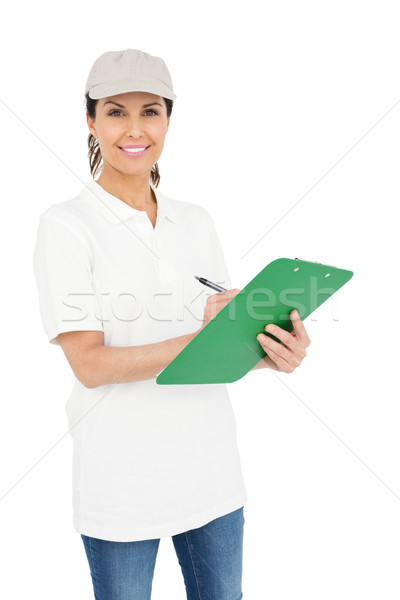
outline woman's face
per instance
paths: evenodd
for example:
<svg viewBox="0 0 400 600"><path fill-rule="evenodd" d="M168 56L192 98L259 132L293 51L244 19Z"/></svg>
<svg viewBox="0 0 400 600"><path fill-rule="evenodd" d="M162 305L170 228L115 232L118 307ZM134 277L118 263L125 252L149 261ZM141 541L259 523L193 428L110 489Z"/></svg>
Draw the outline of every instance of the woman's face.
<svg viewBox="0 0 400 600"><path fill-rule="evenodd" d="M128 92L99 99L96 106L96 119L91 119L87 112L87 119L89 130L98 140L104 164L103 172L111 167L122 173L129 175L150 174L152 168L159 158L163 149L165 137L168 130L170 118L167 118L165 100L160 96L146 92ZM129 146L136 146L147 149L136 154L129 153ZM120 149L128 147L127 151Z"/></svg>

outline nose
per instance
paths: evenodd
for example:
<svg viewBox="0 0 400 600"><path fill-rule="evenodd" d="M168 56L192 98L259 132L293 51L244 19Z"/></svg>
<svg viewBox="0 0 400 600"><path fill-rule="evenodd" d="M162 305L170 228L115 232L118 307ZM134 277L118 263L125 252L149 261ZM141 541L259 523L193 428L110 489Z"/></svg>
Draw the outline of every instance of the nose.
<svg viewBox="0 0 400 600"><path fill-rule="evenodd" d="M139 138L142 136L142 124L139 118L132 117L127 120L127 132L126 130L127 135L134 138L134 139Z"/></svg>

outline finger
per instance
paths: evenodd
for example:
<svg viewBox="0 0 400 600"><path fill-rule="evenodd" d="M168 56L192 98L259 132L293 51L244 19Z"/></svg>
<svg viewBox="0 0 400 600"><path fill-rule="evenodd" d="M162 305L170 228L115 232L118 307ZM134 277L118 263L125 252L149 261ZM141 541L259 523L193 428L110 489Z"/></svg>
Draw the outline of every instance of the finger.
<svg viewBox="0 0 400 600"><path fill-rule="evenodd" d="M294 327L293 331L306 348L311 342L304 325L297 311L293 310L290 314L291 319L293 323L293 327Z"/></svg>
<svg viewBox="0 0 400 600"><path fill-rule="evenodd" d="M227 294L226 292L218 294L212 296L213 300L211 301L214 306L215 306L217 310L219 310L224 306L231 302L237 294L235 293L231 293Z"/></svg>
<svg viewBox="0 0 400 600"><path fill-rule="evenodd" d="M240 294L240 290L234 289L230 290L227 290L216 295L221 299L222 298L231 298L235 297L239 292Z"/></svg>
<svg viewBox="0 0 400 600"><path fill-rule="evenodd" d="M236 296L240 291L239 289L231 289L229 290L224 290L226 291L216 293L209 296L209 301L215 303L224 302L228 299L230 299Z"/></svg>
<svg viewBox="0 0 400 600"><path fill-rule="evenodd" d="M266 351L267 355L273 362L276 366L278 371L280 371L288 373L293 371L294 370L285 359L275 352L269 348Z"/></svg>
<svg viewBox="0 0 400 600"><path fill-rule="evenodd" d="M228 298L234 297L239 294L241 290L236 288L234 289L226 290L226 291L219 294L217 295L221 296L222 294L226 296L224 297L230 297Z"/></svg>
<svg viewBox="0 0 400 600"><path fill-rule="evenodd" d="M302 359L301 359L299 355L295 353L284 345L277 342L273 340L269 337L263 334L259 334L257 338L266 353L270 351L274 352L279 358L287 363L284 367L290 368L294 368L300 365ZM291 338L290 334L288 334Z"/></svg>
<svg viewBox="0 0 400 600"><path fill-rule="evenodd" d="M269 324L265 327L265 331L272 334L277 338L281 340L288 348L295 348L295 346L298 342L298 340L294 338L292 334L278 326L273 324Z"/></svg>

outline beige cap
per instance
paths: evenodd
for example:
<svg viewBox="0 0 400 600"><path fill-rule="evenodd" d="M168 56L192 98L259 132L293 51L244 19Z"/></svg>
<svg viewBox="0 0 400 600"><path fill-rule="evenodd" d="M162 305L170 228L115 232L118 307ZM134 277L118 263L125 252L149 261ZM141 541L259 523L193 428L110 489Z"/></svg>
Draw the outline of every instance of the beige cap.
<svg viewBox="0 0 400 600"><path fill-rule="evenodd" d="M85 90L85 96L88 92L91 99L96 99L133 91L142 91L152 93L172 100L176 98L173 88L170 74L166 65L162 58L154 56L136 49L125 49L127 50L105 52L96 59L90 71Z"/></svg>

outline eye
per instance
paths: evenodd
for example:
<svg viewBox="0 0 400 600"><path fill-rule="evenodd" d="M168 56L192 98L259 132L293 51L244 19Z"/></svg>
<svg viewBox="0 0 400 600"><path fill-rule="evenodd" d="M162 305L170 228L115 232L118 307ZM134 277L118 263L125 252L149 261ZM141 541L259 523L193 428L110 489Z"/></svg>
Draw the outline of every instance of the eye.
<svg viewBox="0 0 400 600"><path fill-rule="evenodd" d="M111 111L110 111L109 115L112 116L114 116L116 112L117 113L121 114L123 113L119 110L115 109ZM158 115L158 112L156 110L152 109L148 109L144 112L146 113L150 113L148 112L155 114L153 115Z"/></svg>

